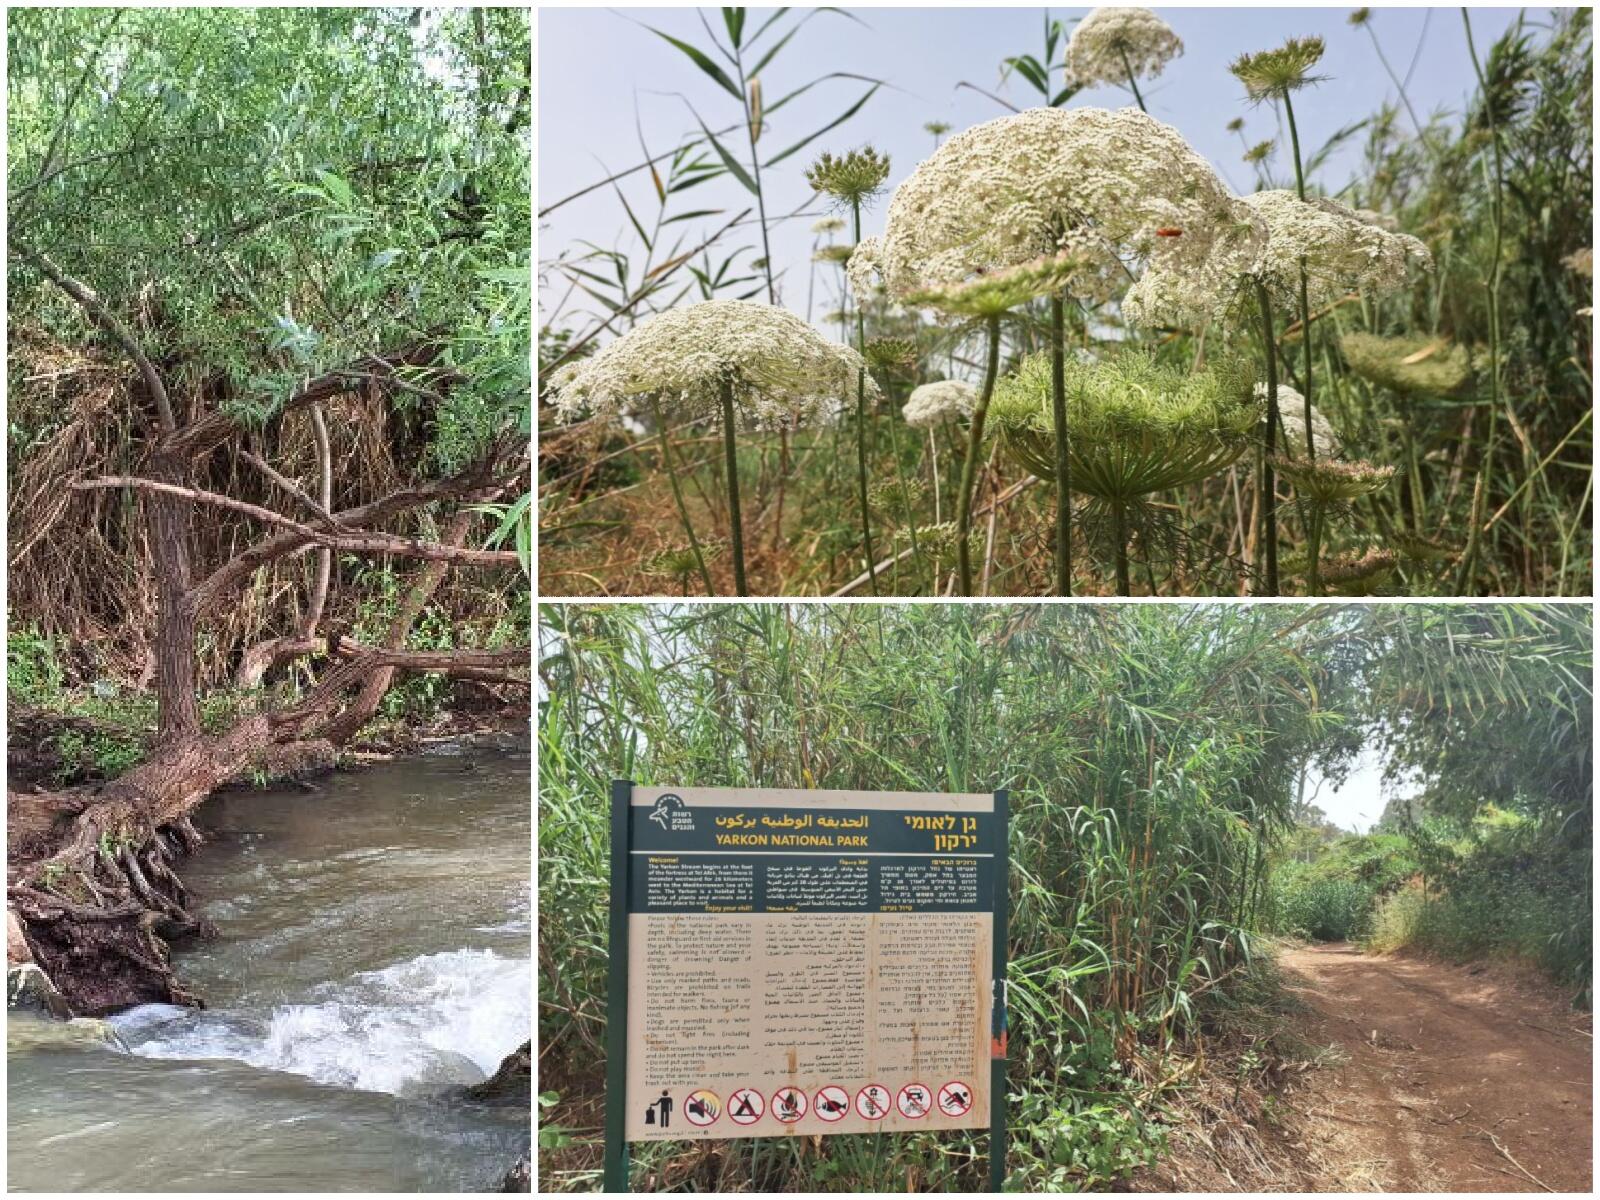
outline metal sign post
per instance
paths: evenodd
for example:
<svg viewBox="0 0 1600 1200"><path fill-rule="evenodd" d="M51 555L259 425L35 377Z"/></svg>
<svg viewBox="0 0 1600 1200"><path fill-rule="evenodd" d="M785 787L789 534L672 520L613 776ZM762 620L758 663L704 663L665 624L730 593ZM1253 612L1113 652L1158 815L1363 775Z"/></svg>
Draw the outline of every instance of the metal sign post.
<svg viewBox="0 0 1600 1200"><path fill-rule="evenodd" d="M630 852L630 808L634 783L629 780L613 780L611 787L611 846L607 1047L607 1076L603 1183L605 1192L626 1192L630 1188L628 1143L625 1136L627 1060L627 1010L629 954L628 883Z"/></svg>
<svg viewBox="0 0 1600 1200"><path fill-rule="evenodd" d="M1005 791L986 794L643 787L618 779L611 792L611 887L604 1185L608 1192L628 1191L631 1142L989 1128L991 1190L1002 1190L1006 1172L1008 797Z"/></svg>
<svg viewBox="0 0 1600 1200"><path fill-rule="evenodd" d="M1007 1100L1008 1028L1007 1001L1009 889L1008 827L1009 793L1003 789L994 794L995 827L994 848L996 867L994 876L993 995L994 1011L990 1073L990 1191L998 1193L1004 1191L1007 1151L1006 1104Z"/></svg>

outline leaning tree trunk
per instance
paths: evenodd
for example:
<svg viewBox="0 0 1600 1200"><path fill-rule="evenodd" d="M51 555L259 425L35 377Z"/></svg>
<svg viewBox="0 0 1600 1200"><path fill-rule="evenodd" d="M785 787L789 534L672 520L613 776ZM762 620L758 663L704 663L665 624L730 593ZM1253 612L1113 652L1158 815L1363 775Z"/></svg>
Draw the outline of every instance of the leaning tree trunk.
<svg viewBox="0 0 1600 1200"><path fill-rule="evenodd" d="M191 485L192 465L244 432L236 417L219 408L200 412L179 427L161 373L131 330L92 290L64 273L49 257L24 246L13 246L119 346L138 370L155 415L145 475L72 481L71 488L132 487L143 496L159 597L155 673L160 722L155 747L144 762L104 787L9 798L8 908L20 930L16 954L30 956L73 1012L99 1014L146 1002L198 1004L173 973L166 940L207 932L172 864L200 844L191 814L215 788L248 770L305 757L326 757L373 715L396 670L503 672L528 666L530 650L422 652L401 650L409 630L451 563L515 568L517 554L464 548L473 502L493 499L525 474L527 447L496 446L477 470L414 486L341 513L331 513L330 459L317 405L352 388L379 382L401 368L431 366L439 348L413 347L307 380L281 409L311 408L318 428L320 502L252 456L246 458L312 513L309 523ZM331 661L308 693L288 707L244 717L220 734L206 734L200 723L196 645L199 625L262 567L312 547L323 561L289 656L327 651ZM332 550L416 557L427 562L382 648L348 647L338 636L318 637ZM195 580L188 532L195 503L242 513L276 530ZM374 531L370 524L442 499L458 505L446 544Z"/></svg>

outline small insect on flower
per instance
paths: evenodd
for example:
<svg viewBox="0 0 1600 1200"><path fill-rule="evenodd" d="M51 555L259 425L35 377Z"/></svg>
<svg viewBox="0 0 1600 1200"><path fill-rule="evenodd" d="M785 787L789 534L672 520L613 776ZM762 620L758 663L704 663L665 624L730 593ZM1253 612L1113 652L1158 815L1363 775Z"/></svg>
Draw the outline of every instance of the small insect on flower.
<svg viewBox="0 0 1600 1200"><path fill-rule="evenodd" d="M1179 228L1166 227L1156 229L1156 234L1158 237L1171 238L1182 236L1183 230Z"/></svg>

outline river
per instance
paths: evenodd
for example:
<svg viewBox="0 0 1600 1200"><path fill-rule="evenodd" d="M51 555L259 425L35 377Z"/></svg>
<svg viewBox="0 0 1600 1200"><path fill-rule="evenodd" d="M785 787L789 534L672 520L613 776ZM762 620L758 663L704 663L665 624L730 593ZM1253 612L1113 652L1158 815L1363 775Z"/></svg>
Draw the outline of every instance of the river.
<svg viewBox="0 0 1600 1200"><path fill-rule="evenodd" d="M512 1162L528 1152L529 1113L460 1100L451 1090L484 1078L530 1036L530 768L526 748L445 746L427 755L319 779L312 790L231 791L207 800L196 820L210 842L179 869L221 934L176 954L180 977L208 1002L203 1012L151 1004L117 1015L105 1026L11 1013L8 1025L8 1174L12 1191L443 1191L492 1189Z"/></svg>

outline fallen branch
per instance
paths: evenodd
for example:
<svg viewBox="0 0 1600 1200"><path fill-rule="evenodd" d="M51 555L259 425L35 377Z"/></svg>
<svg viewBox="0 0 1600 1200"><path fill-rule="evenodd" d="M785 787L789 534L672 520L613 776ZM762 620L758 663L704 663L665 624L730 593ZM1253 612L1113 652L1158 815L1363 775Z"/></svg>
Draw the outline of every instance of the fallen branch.
<svg viewBox="0 0 1600 1200"><path fill-rule="evenodd" d="M1481 1127L1477 1127L1480 1133L1490 1141L1498 1152L1530 1181L1537 1185L1546 1192L1556 1191L1534 1175L1512 1156L1509 1151L1492 1132Z"/></svg>
<svg viewBox="0 0 1600 1200"><path fill-rule="evenodd" d="M220 494L135 476L107 476L91 480L79 480L70 485L73 490L125 487L173 496L238 512L294 533L310 544L351 552L386 553L428 560L480 566L516 566L521 561L517 552L480 550L446 546L424 540L370 532L331 533L318 530L265 508Z"/></svg>

